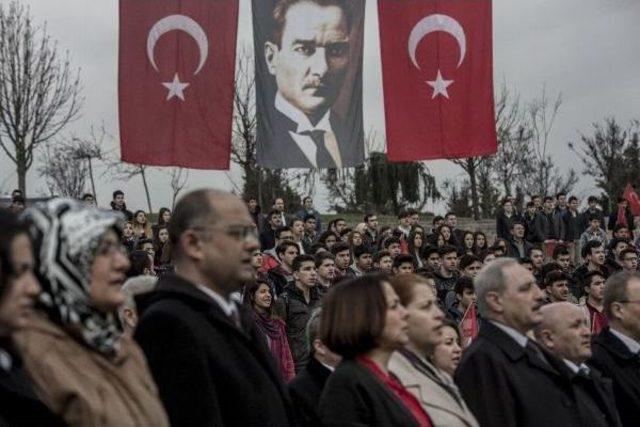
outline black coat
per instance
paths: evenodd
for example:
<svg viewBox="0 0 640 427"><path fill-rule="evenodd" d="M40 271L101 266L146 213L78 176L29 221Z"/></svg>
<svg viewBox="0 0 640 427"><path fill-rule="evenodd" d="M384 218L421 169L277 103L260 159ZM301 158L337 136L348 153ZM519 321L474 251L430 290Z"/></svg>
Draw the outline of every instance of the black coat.
<svg viewBox="0 0 640 427"><path fill-rule="evenodd" d="M13 366L8 370L0 368L0 427L9 426L13 427L18 426L50 426L54 427L67 425L61 419L50 411L45 405L36 395L32 387L31 382L22 368L20 360L14 357Z"/></svg>
<svg viewBox="0 0 640 427"><path fill-rule="evenodd" d="M551 365L528 353L511 337L489 321L482 323L478 337L466 351L455 375L455 380L467 404L482 426L499 427L561 427L582 426L573 394L571 383L554 368L555 363L563 363L545 351L545 356Z"/></svg>
<svg viewBox="0 0 640 427"><path fill-rule="evenodd" d="M136 300L141 317L134 336L144 351L172 425L179 426L272 426L276 427L293 425L293 413L286 390L264 343L248 313L242 311L242 330L235 325L215 302L191 283L174 274L167 274L160 279L155 291Z"/></svg>
<svg viewBox="0 0 640 427"><path fill-rule="evenodd" d="M626 427L639 425L640 415L640 356L632 354L625 344L610 332L607 326L593 341L593 355L588 364L597 368L606 376L612 379L615 398L622 423Z"/></svg>
<svg viewBox="0 0 640 427"><path fill-rule="evenodd" d="M321 396L323 389L331 371L320 363L315 357L312 357L304 368L288 385L289 390L294 406L299 426L317 427L321 425L318 409Z"/></svg>
<svg viewBox="0 0 640 427"><path fill-rule="evenodd" d="M344 360L329 378L322 394L319 411L323 426L332 427L407 427L418 426L417 422L410 412L388 387L381 382L365 367L352 360Z"/></svg>

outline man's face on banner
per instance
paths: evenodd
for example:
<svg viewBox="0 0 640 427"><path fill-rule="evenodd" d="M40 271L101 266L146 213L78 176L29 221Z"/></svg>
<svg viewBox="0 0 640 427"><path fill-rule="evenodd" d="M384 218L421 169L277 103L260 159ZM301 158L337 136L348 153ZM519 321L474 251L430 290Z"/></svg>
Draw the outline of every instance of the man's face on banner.
<svg viewBox="0 0 640 427"><path fill-rule="evenodd" d="M287 10L279 48L272 42L266 42L265 53L270 73L275 75L278 90L287 101L307 115L313 121L318 121L333 104L343 83L348 64L349 50L349 31L345 12L336 5L322 6L310 1L304 1L293 5Z"/></svg>

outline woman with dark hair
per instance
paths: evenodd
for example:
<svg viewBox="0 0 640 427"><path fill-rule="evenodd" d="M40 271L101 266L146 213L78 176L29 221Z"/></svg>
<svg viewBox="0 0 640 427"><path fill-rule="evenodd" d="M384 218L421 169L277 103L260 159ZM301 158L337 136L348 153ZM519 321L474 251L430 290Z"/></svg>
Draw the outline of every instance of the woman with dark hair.
<svg viewBox="0 0 640 427"><path fill-rule="evenodd" d="M463 243L462 251L462 255L475 255L474 248L475 244L475 240L474 233L469 231L465 231L463 235L463 240L462 245Z"/></svg>
<svg viewBox="0 0 640 427"><path fill-rule="evenodd" d="M356 230L352 230L348 235L347 242L349 245L351 254L353 258L353 256L355 248L363 245L364 243L363 234Z"/></svg>
<svg viewBox="0 0 640 427"><path fill-rule="evenodd" d="M124 221L123 228L121 232L121 242L126 249L129 254L134 251L137 244L137 239L134 235L133 224L131 221Z"/></svg>
<svg viewBox="0 0 640 427"><path fill-rule="evenodd" d="M293 359L287 338L285 322L274 315L274 310L273 297L270 286L265 281L257 281L246 287L244 295L244 303L251 308L254 315L255 324L264 337L268 347L284 380L287 382L295 377L295 369Z"/></svg>
<svg viewBox="0 0 640 427"><path fill-rule="evenodd" d="M166 259L163 259L163 254L167 249L169 245L169 232L167 226L159 226L156 237L154 240L154 248L155 252L154 259L154 265L157 267L162 267L165 262L166 264Z"/></svg>
<svg viewBox="0 0 640 427"><path fill-rule="evenodd" d="M447 245L458 246L453 239L451 229L448 225L442 225L437 228L436 232L432 236L432 243L431 241L432 246L443 246ZM442 245L439 244L440 235L442 239Z"/></svg>
<svg viewBox="0 0 640 427"><path fill-rule="evenodd" d="M31 382L23 369L21 358L14 348L12 335L28 325L34 313L33 306L36 302L40 287L34 275L34 256L27 229L18 222L14 215L0 209L0 282L0 426L55 426L64 425L61 419L54 415L36 395Z"/></svg>
<svg viewBox="0 0 640 427"><path fill-rule="evenodd" d="M147 275L154 276L153 264L150 257L146 251L142 250L134 250L129 256L130 267L126 273L127 277L133 277Z"/></svg>
<svg viewBox="0 0 640 427"><path fill-rule="evenodd" d="M335 245L340 239L339 237L335 232L331 231L324 231L319 237L317 241L319 243L323 245L326 249L330 251L334 244Z"/></svg>
<svg viewBox="0 0 640 427"><path fill-rule="evenodd" d="M474 234L474 254L478 256L488 249L488 243L487 238L485 233L481 231L476 231Z"/></svg>
<svg viewBox="0 0 640 427"><path fill-rule="evenodd" d="M157 223L152 226L152 231L154 239L157 239L159 232L161 228L168 228L171 218L172 214L170 209L165 207L161 207L158 214L158 219Z"/></svg>
<svg viewBox="0 0 640 427"><path fill-rule="evenodd" d="M399 379L402 383L420 402L423 408L430 416L435 426L460 427L478 427L478 423L464 402L451 376L434 365L431 359L436 348L441 344L444 315L437 302L436 295L428 279L415 275L398 275L390 279L391 284L398 295L402 304L406 306L409 313L408 321L409 327L409 341L407 345L393 354L388 367Z"/></svg>
<svg viewBox="0 0 640 427"><path fill-rule="evenodd" d="M462 354L461 339L460 331L458 325L450 319L445 318L443 321L441 342L434 348L432 356L433 364L441 370L451 376L453 375L460 362Z"/></svg>
<svg viewBox="0 0 640 427"><path fill-rule="evenodd" d="M325 297L320 327L320 340L333 352L343 357L343 361L327 381L320 401L319 412L323 425L342 426L365 426L393 427L432 426L430 418L413 395L407 391L393 374L389 372L388 365L392 353L407 344L407 313L385 276L371 275L340 283L332 288Z"/></svg>
<svg viewBox="0 0 640 427"><path fill-rule="evenodd" d="M407 246L409 255L411 255L414 261L414 265L418 268L423 268L424 265L421 254L426 244L423 233L413 230L409 233Z"/></svg>
<svg viewBox="0 0 640 427"><path fill-rule="evenodd" d="M117 310L125 300L122 288L130 264L119 238L122 227L121 213L83 206L81 202L69 199L54 199L43 205L25 210L25 214L38 258L36 262L36 272L42 289L38 301L38 309L28 327L15 335L17 345L23 357L26 369L44 403L71 426L168 426L168 420L141 349L123 330L117 318Z"/></svg>
<svg viewBox="0 0 640 427"><path fill-rule="evenodd" d="M150 239L152 238L152 228L150 223L145 212L141 210L135 212L132 220L133 224L133 228L134 236L139 239L145 238Z"/></svg>

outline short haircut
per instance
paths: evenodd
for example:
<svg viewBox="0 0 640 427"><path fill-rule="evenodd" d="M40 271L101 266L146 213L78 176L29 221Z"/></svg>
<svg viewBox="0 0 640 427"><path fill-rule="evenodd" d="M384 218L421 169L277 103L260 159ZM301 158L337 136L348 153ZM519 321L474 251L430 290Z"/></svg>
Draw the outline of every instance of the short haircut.
<svg viewBox="0 0 640 427"><path fill-rule="evenodd" d="M451 245L445 245L441 247L440 247L438 251L439 255L442 257L443 257L448 254L452 253L456 253L456 255L458 251L456 247Z"/></svg>
<svg viewBox="0 0 640 427"><path fill-rule="evenodd" d="M315 264L316 268L318 268L322 265L324 261L328 259L334 261L335 261L335 256L329 252L328 251L324 251L319 253L315 254Z"/></svg>
<svg viewBox="0 0 640 427"><path fill-rule="evenodd" d="M477 262L481 263L480 259L477 256L469 254L464 254L459 261L459 267L462 271L463 270L475 262Z"/></svg>
<svg viewBox="0 0 640 427"><path fill-rule="evenodd" d="M552 201L553 201L553 197L549 196L545 196L543 200L543 202Z"/></svg>
<svg viewBox="0 0 640 427"><path fill-rule="evenodd" d="M559 192L556 194L556 198L563 197L561 196L566 196L566 193L564 192Z"/></svg>
<svg viewBox="0 0 640 427"><path fill-rule="evenodd" d="M510 227L510 229L514 229L516 225L520 225L526 228L526 226L524 222L523 221L519 219L514 219Z"/></svg>
<svg viewBox="0 0 640 427"><path fill-rule="evenodd" d="M594 213L590 213L587 217L588 222L590 222L596 220L600 221L601 223L601 218L598 214Z"/></svg>
<svg viewBox="0 0 640 427"><path fill-rule="evenodd" d="M581 285L585 288L590 287L592 282L593 277L600 277L604 279L606 279L604 274L598 270L594 270L589 272L583 276Z"/></svg>
<svg viewBox="0 0 640 427"><path fill-rule="evenodd" d="M625 256L629 254L638 255L638 251L633 247L628 247L621 251L620 255L620 259L624 259Z"/></svg>
<svg viewBox="0 0 640 427"><path fill-rule="evenodd" d="M555 262L550 262L543 265L540 270L540 277L542 281L546 283L547 274L548 275L552 272L557 272L562 271L561 265Z"/></svg>
<svg viewBox="0 0 640 427"><path fill-rule="evenodd" d="M562 245L557 245L554 249L552 256L552 257L555 261L560 256L568 256L571 254L570 253L567 246L560 244Z"/></svg>
<svg viewBox="0 0 640 427"><path fill-rule="evenodd" d="M276 254L279 258L281 253L282 254L286 252L287 248L291 247L295 247L298 251L298 253L300 253L300 249L297 243L294 242L290 240L284 240L277 245L275 249Z"/></svg>
<svg viewBox="0 0 640 427"><path fill-rule="evenodd" d="M603 246L603 243L599 241L595 240L589 240L582 249L581 252L581 256L586 259L587 256L592 254L592 250Z"/></svg>
<svg viewBox="0 0 640 427"><path fill-rule="evenodd" d="M454 293L457 295L463 295L464 291L464 290L468 289L473 291L475 290L473 280L472 278L465 276L461 276L456 282L455 286L454 287Z"/></svg>
<svg viewBox="0 0 640 427"><path fill-rule="evenodd" d="M529 202L527 202L525 206L527 208L532 208L536 205L531 201Z"/></svg>
<svg viewBox="0 0 640 427"><path fill-rule="evenodd" d="M271 41L279 46L281 46L282 36L286 22L286 16L289 8L298 3L314 3L321 6L336 6L343 10L347 24L348 31L351 30L353 19L353 11L352 11L349 0L278 0L273 10L273 30L271 36Z"/></svg>
<svg viewBox="0 0 640 427"><path fill-rule="evenodd" d="M358 258L363 255L367 254L372 255L373 251L369 249L370 248L366 245L362 245L354 247L353 252L354 258Z"/></svg>
<svg viewBox="0 0 640 427"><path fill-rule="evenodd" d="M445 219L441 216L434 216L433 220L432 221L432 225L434 225L438 222L443 220Z"/></svg>
<svg viewBox="0 0 640 427"><path fill-rule="evenodd" d="M314 199L310 196L305 196L302 200L303 205L305 203L306 203L307 200L312 200Z"/></svg>
<svg viewBox="0 0 640 427"><path fill-rule="evenodd" d="M367 275L358 278L341 282L330 289L323 300L323 313L320 323L320 339L329 349L347 359L352 359L359 355L367 353L376 347L384 329L387 307L383 284L389 280L383 275Z"/></svg>
<svg viewBox="0 0 640 427"><path fill-rule="evenodd" d="M184 232L196 226L211 225L215 224L218 220L219 216L210 199L213 194L217 194L215 190L199 189L188 193L179 200L175 207L169 227L169 232L170 240L173 251L174 258L180 258L182 254L182 249L180 246L180 238Z"/></svg>
<svg viewBox="0 0 640 427"><path fill-rule="evenodd" d="M624 243L628 245L630 244L629 240L625 238L615 237L609 242L609 248L610 250L614 250L619 243Z"/></svg>
<svg viewBox="0 0 640 427"><path fill-rule="evenodd" d="M340 252L347 251L350 249L348 243L340 241L338 242L332 246L331 251L332 254L336 255Z"/></svg>
<svg viewBox="0 0 640 427"><path fill-rule="evenodd" d="M149 255L146 251L138 250L134 250L129 256L130 265L129 269L126 273L127 277L131 277L140 276L144 274L144 269L152 269L152 262Z"/></svg>
<svg viewBox="0 0 640 427"><path fill-rule="evenodd" d="M281 226L277 228L276 229L274 234L276 239L280 239L280 235L284 232L287 231L291 232L292 231L291 227L287 226Z"/></svg>
<svg viewBox="0 0 640 427"><path fill-rule="evenodd" d="M326 248L322 243L315 243L308 249L310 249L309 252L313 254L328 253L329 253ZM317 251L322 250L319 252Z"/></svg>
<svg viewBox="0 0 640 427"><path fill-rule="evenodd" d="M544 283L545 287L552 285L554 283L561 281L568 281L570 280L570 276L564 272L555 270L550 272L545 276Z"/></svg>
<svg viewBox="0 0 640 427"><path fill-rule="evenodd" d="M531 246L527 253L528 257L531 257L531 255L534 250L542 252L544 255L544 252L541 246L539 246L541 245L536 243Z"/></svg>
<svg viewBox="0 0 640 427"><path fill-rule="evenodd" d="M120 195L124 196L124 195L123 191L119 190L115 190L112 194L112 199L114 199L118 196Z"/></svg>
<svg viewBox="0 0 640 427"><path fill-rule="evenodd" d="M603 307L605 315L610 319L612 319L612 314L611 307L614 302L623 302L628 300L628 284L631 279L635 279L640 280L640 274L636 272L621 271L614 274L607 279L605 283Z"/></svg>
<svg viewBox="0 0 640 427"><path fill-rule="evenodd" d="M273 216L280 216L281 212L274 209L273 209L269 211L267 215L267 220L271 220Z"/></svg>
<svg viewBox="0 0 640 427"><path fill-rule="evenodd" d="M399 268L402 264L407 263L411 263L415 270L415 264L414 260L412 256L407 254L400 254L394 259L393 264L393 268Z"/></svg>
<svg viewBox="0 0 640 427"><path fill-rule="evenodd" d="M516 260L511 258L499 258L483 268L475 278L475 288L477 296L477 305L479 313L486 318L489 311L488 306L486 301L486 297L489 292L496 292L502 294L505 290L507 285L506 282L507 279L504 270L519 264Z"/></svg>
<svg viewBox="0 0 640 427"><path fill-rule="evenodd" d="M455 216L457 215L453 212L447 212L445 215L445 219L449 218L451 216Z"/></svg>
<svg viewBox="0 0 640 427"><path fill-rule="evenodd" d="M312 219L313 220L317 222L316 217L312 214L306 214L303 219L304 222L306 222Z"/></svg>
<svg viewBox="0 0 640 427"><path fill-rule="evenodd" d="M372 217L376 217L378 215L371 213L364 215L364 217L363 222L367 223Z"/></svg>
<svg viewBox="0 0 640 427"><path fill-rule="evenodd" d="M618 224L615 225L612 231L615 233L621 230L622 229L627 229L628 231L629 227L627 225L618 223Z"/></svg>
<svg viewBox="0 0 640 427"><path fill-rule="evenodd" d="M138 240L136 245L136 249L141 250L145 244L153 244L153 240L149 238L143 238Z"/></svg>
<svg viewBox="0 0 640 427"><path fill-rule="evenodd" d="M391 236L384 240L383 245L384 249L389 249L390 245L393 244L400 244L400 239L397 237Z"/></svg>
<svg viewBox="0 0 640 427"><path fill-rule="evenodd" d="M578 201L578 198L575 196L571 196L570 198L569 196L568 202L570 203L574 201Z"/></svg>
<svg viewBox="0 0 640 427"><path fill-rule="evenodd" d="M409 210L401 210L398 215L398 217L399 219L408 218L412 215Z"/></svg>
<svg viewBox="0 0 640 427"><path fill-rule="evenodd" d="M436 246L426 246L423 251L423 255L422 253L423 258L428 259L432 254L436 254L439 256L440 256L439 252L439 248Z"/></svg>
<svg viewBox="0 0 640 427"><path fill-rule="evenodd" d="M311 312L310 316L305 329L305 333L309 350L310 355L313 355L315 352L313 344L316 339L319 339L319 333L321 316L322 312L322 308L318 307Z"/></svg>
<svg viewBox="0 0 640 427"><path fill-rule="evenodd" d="M294 272L299 271L302 266L303 262L311 262L314 266L315 268L315 257L312 255L306 254L302 254L304 255L298 255L293 261L292 265L292 269Z"/></svg>
<svg viewBox="0 0 640 427"><path fill-rule="evenodd" d="M420 285L425 285L431 289L431 286L426 277L415 274L407 274L405 275L397 275L389 278L389 282L398 296L402 305L407 306L413 301L415 288Z"/></svg>
<svg viewBox="0 0 640 427"><path fill-rule="evenodd" d="M373 257L373 262L375 263L379 263L383 257L390 257L392 256L390 252L386 250L384 250L377 252Z"/></svg>
<svg viewBox="0 0 640 427"><path fill-rule="evenodd" d="M94 195L90 193L85 193L84 195L83 193L81 200L85 201L86 200L89 198L94 198Z"/></svg>
<svg viewBox="0 0 640 427"><path fill-rule="evenodd" d="M589 196L587 200L589 204L590 203L597 203L598 201L598 197L594 196Z"/></svg>

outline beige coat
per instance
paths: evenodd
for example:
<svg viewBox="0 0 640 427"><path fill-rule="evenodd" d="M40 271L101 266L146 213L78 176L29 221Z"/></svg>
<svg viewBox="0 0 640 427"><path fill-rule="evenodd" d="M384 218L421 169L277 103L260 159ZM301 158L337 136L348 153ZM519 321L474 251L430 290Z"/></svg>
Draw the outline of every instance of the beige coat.
<svg viewBox="0 0 640 427"><path fill-rule="evenodd" d="M390 359L389 370L398 377L400 381L420 402L422 406L431 418L434 427L479 427L478 423L474 416L461 398L462 408L451 395L446 391L433 379L416 369L408 359L399 352L395 352ZM423 360L427 364L437 373L439 380L448 385L460 396L458 389L449 375L439 370L428 362Z"/></svg>
<svg viewBox="0 0 640 427"><path fill-rule="evenodd" d="M98 427L168 426L168 420L144 357L138 345L129 337L123 337L121 351L115 360L110 360L80 343L42 315L37 315L29 328L16 335L15 340L23 358L25 367L33 382L37 392L43 402L59 415L71 426Z"/></svg>

